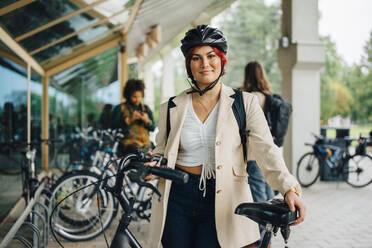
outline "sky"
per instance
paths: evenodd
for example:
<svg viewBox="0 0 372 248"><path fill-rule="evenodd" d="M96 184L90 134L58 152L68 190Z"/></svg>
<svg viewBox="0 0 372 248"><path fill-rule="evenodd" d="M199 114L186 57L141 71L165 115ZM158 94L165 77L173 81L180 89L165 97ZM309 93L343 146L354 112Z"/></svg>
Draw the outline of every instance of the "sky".
<svg viewBox="0 0 372 248"><path fill-rule="evenodd" d="M359 62L363 53L363 48L369 37L369 35L372 30L372 0L318 0L318 4L320 13L319 28L319 34L323 36L329 35L334 43L336 43L336 48L339 55L350 65ZM280 3L282 0L264 0L267 4Z"/></svg>
<svg viewBox="0 0 372 248"><path fill-rule="evenodd" d="M319 0L320 19L319 24L319 31L320 35L330 35L332 40L336 43L336 47L338 52L348 64L357 63L359 62L363 53L363 48L369 38L369 35L372 30L372 0Z"/></svg>

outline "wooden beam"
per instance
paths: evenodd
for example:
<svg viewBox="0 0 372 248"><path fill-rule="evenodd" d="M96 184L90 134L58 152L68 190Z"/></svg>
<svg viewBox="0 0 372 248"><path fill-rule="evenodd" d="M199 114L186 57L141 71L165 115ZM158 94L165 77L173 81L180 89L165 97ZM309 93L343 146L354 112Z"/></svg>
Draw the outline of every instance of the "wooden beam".
<svg viewBox="0 0 372 248"><path fill-rule="evenodd" d="M153 41L157 43L161 42L161 29L160 25L156 25L152 27L150 32L149 35Z"/></svg>
<svg viewBox="0 0 372 248"><path fill-rule="evenodd" d="M156 44L155 43L150 36L151 35L147 35L146 38L146 44L151 48L155 48Z"/></svg>
<svg viewBox="0 0 372 248"><path fill-rule="evenodd" d="M30 52L31 55L33 55L50 47L60 43L68 39L77 35L78 34L95 27L101 24L108 23L110 19L123 13L126 11L128 11L128 9L124 9L110 16L98 21L79 30L65 36L48 44L41 47Z"/></svg>
<svg viewBox="0 0 372 248"><path fill-rule="evenodd" d="M9 34L1 27L0 28L0 39L16 54L21 58L35 70L39 75L44 76L45 73L44 70L35 59L30 56L17 42L13 40Z"/></svg>
<svg viewBox="0 0 372 248"><path fill-rule="evenodd" d="M27 143L30 144L31 142L31 67L29 63L27 66Z"/></svg>
<svg viewBox="0 0 372 248"><path fill-rule="evenodd" d="M128 79L128 73L127 54L127 47L126 38L127 36L128 35L124 34L121 41L120 42L120 47L118 57L119 62L118 64L119 68L118 68L120 87L120 91L119 91L121 102L123 102L124 101L123 92L125 85Z"/></svg>
<svg viewBox="0 0 372 248"><path fill-rule="evenodd" d="M119 41L121 40L121 36L114 36L110 41L104 42L100 41L101 44L99 46L95 46L95 43L91 46L86 47L80 50L78 54L73 54L76 56L69 58L71 59L67 59L68 55L62 59L65 61L60 64L58 64L51 68L47 69L46 70L46 75L49 76L56 74L68 68L84 61L105 51L118 45Z"/></svg>
<svg viewBox="0 0 372 248"><path fill-rule="evenodd" d="M106 17L94 9L92 9L86 12L86 13L91 16L98 19L102 19ZM89 3L87 3L83 0L69 0L72 2L80 8L83 8L89 5Z"/></svg>
<svg viewBox="0 0 372 248"><path fill-rule="evenodd" d="M113 36L117 36L116 37L120 36L120 34L111 34L118 30L121 30L125 25L125 23L124 23L101 34L75 46L69 49L77 52L73 52L73 53L66 56L63 56L64 52L65 51L63 51L56 55L48 59L41 62L41 65L45 66L47 68L53 67L54 66L49 66L60 62L58 61L64 60L65 57L68 58L75 56L75 54L82 50L86 50L86 47L89 47L90 49L94 49L94 47L99 45L104 41L110 40ZM58 57L62 57L61 59L57 59ZM89 44L94 44L92 45L87 45Z"/></svg>
<svg viewBox="0 0 372 248"><path fill-rule="evenodd" d="M49 139L49 97L48 93L49 81L49 77L45 75L42 79L42 139ZM42 145L42 166L43 170L47 170L49 166L49 151L48 146L47 144L43 142Z"/></svg>
<svg viewBox="0 0 372 248"><path fill-rule="evenodd" d="M28 32L15 38L16 41L20 41L26 38L35 34L51 27L62 22L71 18L76 15L81 14L88 11L106 1L108 0L100 0L91 4L86 7L73 12L66 15L35 29Z"/></svg>
<svg viewBox="0 0 372 248"><path fill-rule="evenodd" d="M124 33L127 34L132 26L136 17L140 7L143 2L143 0L136 0L136 2L133 8L133 12L132 12L130 17L127 23L127 24L124 29Z"/></svg>
<svg viewBox="0 0 372 248"><path fill-rule="evenodd" d="M4 15L15 10L31 3L35 1L36 0L21 0L14 3L0 9L0 16Z"/></svg>
<svg viewBox="0 0 372 248"><path fill-rule="evenodd" d="M147 56L148 52L148 47L146 43L142 43L137 47L136 54L136 55L138 58L140 60Z"/></svg>
<svg viewBox="0 0 372 248"><path fill-rule="evenodd" d="M15 54L14 53L10 53L9 51L2 48L0 48L0 57L4 57L9 60L23 67L27 67L27 63L21 59Z"/></svg>

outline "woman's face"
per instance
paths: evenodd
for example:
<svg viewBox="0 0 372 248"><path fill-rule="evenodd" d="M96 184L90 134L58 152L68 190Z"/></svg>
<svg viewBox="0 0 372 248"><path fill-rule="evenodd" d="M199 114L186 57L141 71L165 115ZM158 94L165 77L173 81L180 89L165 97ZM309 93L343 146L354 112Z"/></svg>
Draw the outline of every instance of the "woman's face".
<svg viewBox="0 0 372 248"><path fill-rule="evenodd" d="M215 81L219 76L221 72L221 61L220 57L218 57L214 51L211 46L202 46L194 49L191 56L190 64L190 68L193 76L199 87L203 89L204 88Z"/></svg>
<svg viewBox="0 0 372 248"><path fill-rule="evenodd" d="M143 95L141 91L135 91L130 97L130 101L133 105L137 106L141 103L143 96Z"/></svg>

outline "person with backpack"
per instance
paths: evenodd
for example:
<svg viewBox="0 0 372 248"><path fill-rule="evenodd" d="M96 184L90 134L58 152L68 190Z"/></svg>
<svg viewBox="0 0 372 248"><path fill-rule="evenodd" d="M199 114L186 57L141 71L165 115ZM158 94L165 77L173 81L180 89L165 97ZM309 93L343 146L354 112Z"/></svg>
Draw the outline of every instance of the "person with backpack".
<svg viewBox="0 0 372 248"><path fill-rule="evenodd" d="M272 94L270 83L267 78L266 73L264 68L259 62L255 61L251 61L245 66L244 75L244 80L242 90L251 93L257 97L260 106L263 111L265 107L266 97L267 96ZM267 183L264 178L255 160L251 160L247 162L248 182L250 186L251 191L254 202L264 202L273 199L275 195L273 190ZM261 242L264 234L264 229L260 228L261 232ZM260 241L256 244L259 245Z"/></svg>
<svg viewBox="0 0 372 248"><path fill-rule="evenodd" d="M241 247L256 247L254 243L260 238L258 225L247 218L234 213L236 207L242 202L252 202L251 192L247 181L246 162L247 158L257 160L269 183L283 194L292 211L298 208L300 216L295 224L302 222L305 216L305 207L299 196L301 189L296 179L290 174L278 149L274 144L263 113L256 96L228 87L221 82L227 62L227 39L220 30L206 25L201 25L189 30L181 41L181 49L184 55L187 74L191 81L191 87L160 106L158 127L159 131L156 138L156 146L152 154L166 157L168 162L167 166L188 173L189 181L185 184L178 184L159 178L158 189L163 198L153 195L150 229L150 247L178 248ZM242 122L246 128L241 130ZM148 166L156 166L155 162ZM154 177L149 175L146 180Z"/></svg>
<svg viewBox="0 0 372 248"><path fill-rule="evenodd" d="M149 132L155 130L155 125L153 115L151 109L146 105L142 103L144 96L145 85L143 81L138 79L129 79L124 87L123 94L125 101L114 108L112 116L112 127L116 129L121 128L124 133L124 137L121 142L118 150L119 156L122 156L129 152L133 151L137 148L146 147L148 148L152 146L149 136Z"/></svg>

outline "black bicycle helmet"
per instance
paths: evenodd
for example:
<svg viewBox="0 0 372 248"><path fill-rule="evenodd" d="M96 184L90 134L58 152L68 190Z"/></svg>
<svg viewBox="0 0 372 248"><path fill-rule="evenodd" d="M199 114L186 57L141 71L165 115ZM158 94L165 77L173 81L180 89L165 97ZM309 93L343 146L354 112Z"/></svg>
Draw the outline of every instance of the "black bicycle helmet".
<svg viewBox="0 0 372 248"><path fill-rule="evenodd" d="M185 57L190 49L197 46L207 45L212 46L217 48L226 54L227 52L227 42L226 38L223 33L219 30L215 28L211 27L207 25L198 25L197 27L186 32L185 37L181 41L181 50Z"/></svg>
<svg viewBox="0 0 372 248"><path fill-rule="evenodd" d="M227 42L226 38L223 33L219 30L211 27L207 25L198 25L197 27L186 32L185 37L181 41L181 50L185 57L186 57L190 49L197 46L210 46L215 47L221 51L226 54L227 52ZM203 90L201 90L192 75L191 70L187 64L186 66L188 75L195 87L190 84L193 90L187 93L192 93L197 92L201 95L210 90L216 85L223 73L224 69L225 68L221 68L221 73L217 79L207 87ZM190 63L187 60L186 63Z"/></svg>

